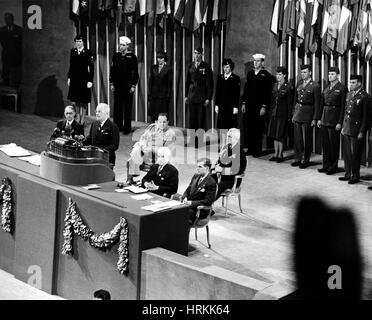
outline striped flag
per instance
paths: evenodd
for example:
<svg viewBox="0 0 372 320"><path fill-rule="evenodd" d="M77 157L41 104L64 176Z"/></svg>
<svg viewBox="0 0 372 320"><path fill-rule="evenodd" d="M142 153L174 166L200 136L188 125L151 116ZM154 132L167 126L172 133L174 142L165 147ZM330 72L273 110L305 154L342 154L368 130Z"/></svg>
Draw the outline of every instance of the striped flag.
<svg viewBox="0 0 372 320"><path fill-rule="evenodd" d="M296 4L296 11L298 16L297 33L296 42L296 46L299 47L301 43L303 43L305 36L305 24L306 8L306 4L305 0L298 0Z"/></svg>
<svg viewBox="0 0 372 320"><path fill-rule="evenodd" d="M367 0L367 7L366 5L367 17L366 36L366 40L365 59L367 61L369 61L372 56L372 16L371 9L372 11L371 5L372 7L372 0Z"/></svg>
<svg viewBox="0 0 372 320"><path fill-rule="evenodd" d="M330 0L328 9L329 15L329 19L327 31L327 46L332 50L334 50L336 46L336 42L338 37L338 30L340 21L341 11L341 0Z"/></svg>
<svg viewBox="0 0 372 320"><path fill-rule="evenodd" d="M79 15L79 11L80 1L78 0L72 0L72 11L75 15Z"/></svg>
<svg viewBox="0 0 372 320"><path fill-rule="evenodd" d="M206 24L207 18L207 12L208 0L196 0L195 7L194 27L194 31L197 30L202 23Z"/></svg>
<svg viewBox="0 0 372 320"><path fill-rule="evenodd" d="M185 9L185 1L187 0L175 0L174 13L174 19L177 21L181 22L182 19L184 15Z"/></svg>
<svg viewBox="0 0 372 320"><path fill-rule="evenodd" d="M181 25L185 28L192 31L193 29L194 24L195 8L196 1L194 0L186 0L185 2L185 6L184 15L181 21Z"/></svg>
<svg viewBox="0 0 372 320"><path fill-rule="evenodd" d="M278 35L278 31L279 15L280 0L275 0L273 11L272 15L271 24L270 30L276 35Z"/></svg>
<svg viewBox="0 0 372 320"><path fill-rule="evenodd" d="M349 33L349 29L351 21L351 18L352 14L349 8L349 0L343 0L343 2L341 12L340 21L338 31L338 37L336 49L337 52L342 55L348 48Z"/></svg>
<svg viewBox="0 0 372 320"><path fill-rule="evenodd" d="M327 35L329 20L328 1L329 0L324 0L323 5L323 19L321 35L322 41L322 49L324 53L330 54L331 53L330 49L327 45Z"/></svg>
<svg viewBox="0 0 372 320"><path fill-rule="evenodd" d="M366 11L366 7L367 1L365 0L361 0L360 7L357 24L356 31L354 39L354 46L357 46L361 48L362 54L364 54L365 44L366 35L368 18L368 14Z"/></svg>

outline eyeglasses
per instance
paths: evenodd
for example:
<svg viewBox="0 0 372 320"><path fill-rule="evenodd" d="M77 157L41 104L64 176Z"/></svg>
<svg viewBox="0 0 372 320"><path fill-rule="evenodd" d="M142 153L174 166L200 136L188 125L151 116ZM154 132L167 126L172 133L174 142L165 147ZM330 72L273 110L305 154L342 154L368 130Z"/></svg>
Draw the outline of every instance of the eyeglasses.
<svg viewBox="0 0 372 320"><path fill-rule="evenodd" d="M73 114L73 112L65 112L66 115Z"/></svg>

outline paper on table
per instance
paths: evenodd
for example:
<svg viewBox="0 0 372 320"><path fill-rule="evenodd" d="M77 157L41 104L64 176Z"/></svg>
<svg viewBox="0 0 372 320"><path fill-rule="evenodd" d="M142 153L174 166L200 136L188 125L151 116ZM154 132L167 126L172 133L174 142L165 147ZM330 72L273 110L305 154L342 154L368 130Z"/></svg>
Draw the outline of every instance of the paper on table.
<svg viewBox="0 0 372 320"><path fill-rule="evenodd" d="M40 162L41 160L40 155L31 155L33 156L28 156L17 158L19 159L30 163L37 166L40 166Z"/></svg>
<svg viewBox="0 0 372 320"><path fill-rule="evenodd" d="M169 201L150 205L142 207L141 209L154 212L162 210L171 208L179 205L183 203L180 202L175 200L171 200Z"/></svg>
<svg viewBox="0 0 372 320"><path fill-rule="evenodd" d="M0 148L0 151L4 152L6 154L11 157L15 157L30 156L31 154L29 151L21 147L17 146L13 147L8 147Z"/></svg>
<svg viewBox="0 0 372 320"><path fill-rule="evenodd" d="M148 191L148 190L141 187L137 187L132 185L132 186L125 187L124 189L128 190L134 193L144 193Z"/></svg>
<svg viewBox="0 0 372 320"><path fill-rule="evenodd" d="M14 143L10 143L8 144L0 145L0 149L1 148L15 147L18 146Z"/></svg>
<svg viewBox="0 0 372 320"><path fill-rule="evenodd" d="M136 200L146 200L154 198L151 195L147 194L142 194L133 196L130 197Z"/></svg>
<svg viewBox="0 0 372 320"><path fill-rule="evenodd" d="M87 190L89 190L101 188L99 185L95 184L92 184L82 187Z"/></svg>
<svg viewBox="0 0 372 320"><path fill-rule="evenodd" d="M123 189L122 189L115 189L115 192L122 193L126 193L130 191Z"/></svg>

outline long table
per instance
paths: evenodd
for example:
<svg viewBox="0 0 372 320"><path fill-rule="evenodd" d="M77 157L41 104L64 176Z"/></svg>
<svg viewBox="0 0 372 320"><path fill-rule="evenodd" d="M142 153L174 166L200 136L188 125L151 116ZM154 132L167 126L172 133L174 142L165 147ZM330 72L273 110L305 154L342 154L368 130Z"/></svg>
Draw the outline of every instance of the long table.
<svg viewBox="0 0 372 320"><path fill-rule="evenodd" d="M15 219L14 232L10 234L0 230L0 268L15 275L15 277L27 283L39 285L43 291L70 299L91 299L94 291L101 288L110 291L112 299L140 299L140 289L141 251L156 247L161 247L185 255L188 251L188 216L187 207L183 205L159 212L146 211L140 208L151 203L149 200L133 200L130 193L118 193L114 191L117 185L115 181L100 184L101 188L94 190L86 190L80 187L58 184L39 176L39 168L16 158L10 158L0 151L0 178L9 177L12 183L15 207L14 214ZM76 202L77 208L85 223L96 233L102 233L111 230L119 221L120 217L124 217L128 223L129 272L127 276L120 274L116 268L118 243L107 252L92 247L75 234L73 242L74 252L73 256L62 255L63 232L64 220L69 198ZM167 200L151 193L153 200Z"/></svg>

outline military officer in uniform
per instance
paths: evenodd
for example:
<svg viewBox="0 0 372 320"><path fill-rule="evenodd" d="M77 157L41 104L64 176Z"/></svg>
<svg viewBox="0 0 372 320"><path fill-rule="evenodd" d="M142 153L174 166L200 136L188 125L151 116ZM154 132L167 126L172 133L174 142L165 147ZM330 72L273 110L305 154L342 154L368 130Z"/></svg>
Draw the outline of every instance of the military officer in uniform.
<svg viewBox="0 0 372 320"><path fill-rule="evenodd" d="M307 168L309 164L312 147L312 135L313 131L312 129L316 124L319 111L320 91L318 84L311 79L312 73L310 64L301 65L301 76L302 80L298 82L295 92L294 107L292 121L294 124L294 144L295 160L290 166L298 166L302 169Z"/></svg>
<svg viewBox="0 0 372 320"><path fill-rule="evenodd" d="M271 92L273 84L273 78L269 72L264 69L264 65L265 55L258 53L253 55L253 59L254 69L249 71L247 74L247 80L244 89L242 100L243 126L244 138L244 150L248 149L248 154L258 157L262 154L262 142L265 125L265 119L266 109L270 107Z"/></svg>
<svg viewBox="0 0 372 320"><path fill-rule="evenodd" d="M342 138L345 172L345 176L338 178L342 181L348 181L349 184L354 184L359 182L360 176L360 169L361 155L365 141L368 118L367 120L370 97L362 88L362 75L351 75L350 80L350 91L347 96L343 123L341 132Z"/></svg>
<svg viewBox="0 0 372 320"><path fill-rule="evenodd" d="M133 95L139 78L138 71L138 63L136 55L129 51L129 45L131 41L128 37L123 36L119 38L119 52L114 53L110 71L110 85L111 89L114 93L114 123L116 123L120 131L122 131L125 135L131 133L132 107ZM124 116L124 126L123 123L123 114Z"/></svg>
<svg viewBox="0 0 372 320"><path fill-rule="evenodd" d="M189 127L196 130L200 128L205 129L205 120L206 108L211 102L213 91L213 79L211 67L206 62L202 60L203 48L197 48L194 52L194 61L189 65L186 80L186 93L185 102L188 106L189 114Z"/></svg>
<svg viewBox="0 0 372 320"><path fill-rule="evenodd" d="M84 42L82 36L78 35L75 38L75 48L71 49L70 58L70 67L68 73L68 78L67 83L69 87L68 98L70 101L74 102L77 113L80 117L79 122L84 123L84 116L87 112L87 106L91 99L91 88L93 84L94 69L93 56L92 51L84 47Z"/></svg>
<svg viewBox="0 0 372 320"><path fill-rule="evenodd" d="M318 171L330 175L336 173L338 168L338 164L340 141L340 132L344 115L346 94L348 90L339 80L340 71L338 67L330 67L328 72L329 86L325 88L322 94L320 104L320 112L321 118L318 120L317 125L321 129L323 156L323 166Z"/></svg>

